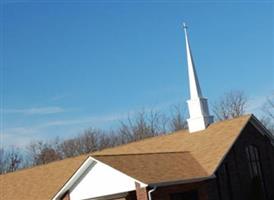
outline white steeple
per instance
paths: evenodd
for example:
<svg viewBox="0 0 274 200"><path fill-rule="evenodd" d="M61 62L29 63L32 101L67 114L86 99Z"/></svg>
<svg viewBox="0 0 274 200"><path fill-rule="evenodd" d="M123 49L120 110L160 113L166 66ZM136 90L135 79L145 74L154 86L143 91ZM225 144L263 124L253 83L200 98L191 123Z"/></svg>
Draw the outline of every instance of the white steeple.
<svg viewBox="0 0 274 200"><path fill-rule="evenodd" d="M207 126L213 122L213 116L210 115L209 112L208 106L207 99L202 96L202 94L197 75L195 68L194 62L191 51L189 43L186 24L184 22L184 27L186 46L187 59L188 67L189 85L190 91L190 100L187 101L189 113L190 117L187 119L189 131L190 133L206 129Z"/></svg>

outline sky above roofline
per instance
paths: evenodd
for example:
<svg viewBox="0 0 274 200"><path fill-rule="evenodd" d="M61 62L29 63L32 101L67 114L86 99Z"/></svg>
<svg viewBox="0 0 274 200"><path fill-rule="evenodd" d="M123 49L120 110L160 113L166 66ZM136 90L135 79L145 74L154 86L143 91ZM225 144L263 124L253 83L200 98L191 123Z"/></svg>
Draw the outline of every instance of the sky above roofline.
<svg viewBox="0 0 274 200"><path fill-rule="evenodd" d="M175 1L152 1L148 3L143 1L128 2L118 1L113 2L61 1L56 2L48 1L4 1L1 5L1 43L0 47L1 71L1 145L24 145L35 139L67 138L77 134L89 127L95 127L108 129L115 128L120 120L126 119L128 115L145 108L167 112L171 105L185 102L189 98L184 38L181 22L186 21L189 27L189 36L200 83L203 93L209 100L210 106L224 93L233 90L244 90L250 99L248 111L260 116L260 109L265 99L274 89L273 12L274 6L272 1L209 1L205 2L195 1L182 3Z"/></svg>

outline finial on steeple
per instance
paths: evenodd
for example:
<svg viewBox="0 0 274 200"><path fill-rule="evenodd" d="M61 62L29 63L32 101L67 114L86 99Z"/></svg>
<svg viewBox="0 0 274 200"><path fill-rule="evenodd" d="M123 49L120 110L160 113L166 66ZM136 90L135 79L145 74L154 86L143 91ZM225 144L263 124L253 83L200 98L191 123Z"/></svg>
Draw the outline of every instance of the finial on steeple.
<svg viewBox="0 0 274 200"><path fill-rule="evenodd" d="M213 122L213 116L210 116L209 113L207 99L202 96L202 94L198 79L192 54L189 43L187 31L187 27L186 23L183 23L183 26L185 34L186 50L187 58L188 70L189 82L190 100L187 101L188 105L189 112L190 118L186 121L188 121L189 132L194 132L206 129L206 128L209 124Z"/></svg>
<svg viewBox="0 0 274 200"><path fill-rule="evenodd" d="M188 27L184 21L183 23L183 28L185 29L189 28Z"/></svg>

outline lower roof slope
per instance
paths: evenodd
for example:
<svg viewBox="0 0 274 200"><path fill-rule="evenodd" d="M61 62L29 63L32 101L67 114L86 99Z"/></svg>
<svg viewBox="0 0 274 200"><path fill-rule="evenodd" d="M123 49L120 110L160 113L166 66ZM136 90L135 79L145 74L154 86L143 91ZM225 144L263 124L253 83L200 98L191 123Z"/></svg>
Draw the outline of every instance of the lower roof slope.
<svg viewBox="0 0 274 200"><path fill-rule="evenodd" d="M197 179L203 177L208 177L209 175L204 169L194 158L189 152L170 152L166 153L165 152L161 153L134 154L115 155L94 156L95 159L100 161L116 169L117 169L141 182L152 185L161 183L162 184L173 182L177 182L183 180Z"/></svg>
<svg viewBox="0 0 274 200"><path fill-rule="evenodd" d="M48 200L52 198L54 194L58 191L80 166L86 158L86 156L78 156L80 157L71 158L55 162L48 164L21 170L12 173L8 173L0 176L0 200Z"/></svg>
<svg viewBox="0 0 274 200"><path fill-rule="evenodd" d="M212 124L205 130L191 134L186 130L178 131L174 133L166 135L151 138L113 148L106 149L92 154L80 156L55 162L49 164L31 168L0 176L0 199L7 199L11 200L20 199L26 199L30 200L39 199L50 199L55 195L77 170L89 155L100 161L138 180L148 184L163 183L211 176L219 165L245 126L253 115L247 115L235 119L219 122Z"/></svg>

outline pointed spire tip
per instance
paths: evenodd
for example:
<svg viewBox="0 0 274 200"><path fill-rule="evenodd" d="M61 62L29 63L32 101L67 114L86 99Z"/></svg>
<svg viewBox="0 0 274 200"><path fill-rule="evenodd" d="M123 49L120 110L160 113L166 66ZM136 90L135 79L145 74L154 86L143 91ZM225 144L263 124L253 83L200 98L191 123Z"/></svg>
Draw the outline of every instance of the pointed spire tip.
<svg viewBox="0 0 274 200"><path fill-rule="evenodd" d="M188 27L184 21L183 23L183 28L185 29L189 28Z"/></svg>

